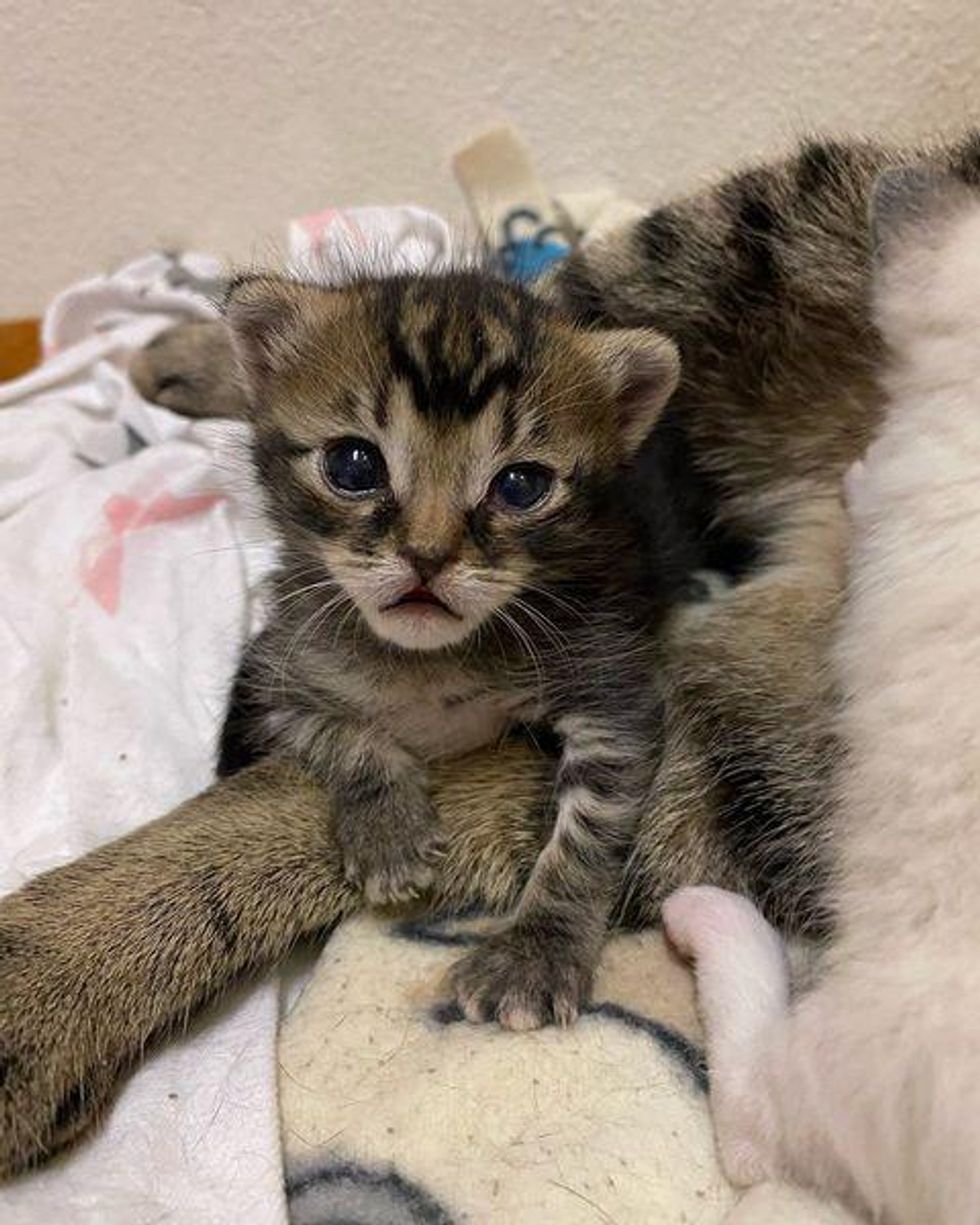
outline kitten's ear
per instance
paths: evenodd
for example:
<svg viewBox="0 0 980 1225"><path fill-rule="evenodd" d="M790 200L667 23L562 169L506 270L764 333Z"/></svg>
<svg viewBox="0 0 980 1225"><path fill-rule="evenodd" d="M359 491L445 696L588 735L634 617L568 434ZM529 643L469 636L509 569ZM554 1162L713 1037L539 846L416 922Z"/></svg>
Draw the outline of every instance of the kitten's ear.
<svg viewBox="0 0 980 1225"><path fill-rule="evenodd" d="M329 314L330 291L271 275L260 274L237 277L230 285L223 306L224 315L231 332L233 346L251 391L256 392L298 357L304 340L308 337L316 322Z"/></svg>
<svg viewBox="0 0 980 1225"><path fill-rule="evenodd" d="M639 328L595 332L586 334L594 357L610 384L617 411L620 436L624 440L626 453L632 456L650 432L677 386L680 375L680 360L676 345L656 330Z"/></svg>
<svg viewBox="0 0 980 1225"><path fill-rule="evenodd" d="M876 265L886 264L894 256L912 245L923 245L936 240L944 231L945 223L970 207L980 207L980 192L952 174L934 166L925 164L891 168L878 176L873 188L869 207L873 252Z"/></svg>

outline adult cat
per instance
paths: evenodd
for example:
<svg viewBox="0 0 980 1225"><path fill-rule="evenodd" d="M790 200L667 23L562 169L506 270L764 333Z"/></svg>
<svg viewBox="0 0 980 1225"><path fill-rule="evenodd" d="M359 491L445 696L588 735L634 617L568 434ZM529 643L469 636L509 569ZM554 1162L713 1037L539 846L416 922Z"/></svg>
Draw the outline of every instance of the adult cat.
<svg viewBox="0 0 980 1225"><path fill-rule="evenodd" d="M977 678L980 661L980 619L972 591L980 582L980 193L951 178L912 169L885 177L876 191L875 217L881 260L875 291L875 318L891 352L883 383L887 396L886 418L862 468L849 483L855 531L848 592L835 651L844 697L839 728L844 749L828 836L832 846L834 937L819 967L816 985L787 1007L788 979L781 941L746 900L708 886L684 889L664 903L665 927L680 948L694 957L709 1039L713 1109L722 1161L737 1183L784 1175L838 1195L888 1225L958 1225L980 1219L980 1149L975 1128L980 1102L977 1032L980 993L976 949L980 920L980 725Z"/></svg>

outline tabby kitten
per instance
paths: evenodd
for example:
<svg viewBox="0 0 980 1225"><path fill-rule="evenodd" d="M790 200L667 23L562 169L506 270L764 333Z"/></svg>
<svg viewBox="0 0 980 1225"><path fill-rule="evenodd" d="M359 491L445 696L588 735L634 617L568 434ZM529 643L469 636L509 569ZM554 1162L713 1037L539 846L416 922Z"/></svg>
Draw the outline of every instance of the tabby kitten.
<svg viewBox="0 0 980 1225"><path fill-rule="evenodd" d="M583 333L529 294L476 270L360 281L336 290L267 277L245 278L231 286L226 311L244 375L255 434L254 459L282 543L271 620L245 652L221 746L225 774L262 755L284 755L301 763L330 792L347 877L375 904L403 900L431 885L441 849L441 828L428 791L426 763L498 740L515 722L547 722L562 739L553 831L508 925L455 967L456 999L471 1020L495 1018L510 1029L573 1021L586 994L656 759L660 710L652 647L663 611L676 600L691 564L683 532L666 498L652 533L635 510L626 469L676 385L679 365L673 345L651 329Z"/></svg>

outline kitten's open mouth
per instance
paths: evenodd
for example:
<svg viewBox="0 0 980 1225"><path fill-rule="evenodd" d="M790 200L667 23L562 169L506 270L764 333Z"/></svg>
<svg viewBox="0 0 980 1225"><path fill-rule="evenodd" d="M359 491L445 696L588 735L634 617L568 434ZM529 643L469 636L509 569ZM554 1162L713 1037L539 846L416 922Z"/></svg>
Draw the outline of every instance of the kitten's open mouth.
<svg viewBox="0 0 980 1225"><path fill-rule="evenodd" d="M409 590L385 607L383 611L392 611L398 609L405 609L418 612L428 609L441 612L460 620L459 615L446 604L427 587L423 586L418 586Z"/></svg>

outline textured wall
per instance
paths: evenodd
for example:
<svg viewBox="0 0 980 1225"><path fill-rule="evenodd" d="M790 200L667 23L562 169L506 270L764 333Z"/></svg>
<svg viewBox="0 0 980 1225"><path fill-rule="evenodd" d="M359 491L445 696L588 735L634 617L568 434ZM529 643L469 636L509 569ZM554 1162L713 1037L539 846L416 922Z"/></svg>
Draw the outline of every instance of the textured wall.
<svg viewBox="0 0 980 1225"><path fill-rule="evenodd" d="M777 147L806 126L910 136L980 120L980 4L975 0L633 0L496 0L366 0L334 4L309 0L128 0L67 0L48 6L0 0L0 315L38 309L63 282L164 241L187 243L234 258L267 257L282 239L285 218L331 203L417 201L456 212L462 208L446 164L457 145L504 117L523 129L549 182L562 190L607 182L643 199L687 187L720 166Z"/></svg>

